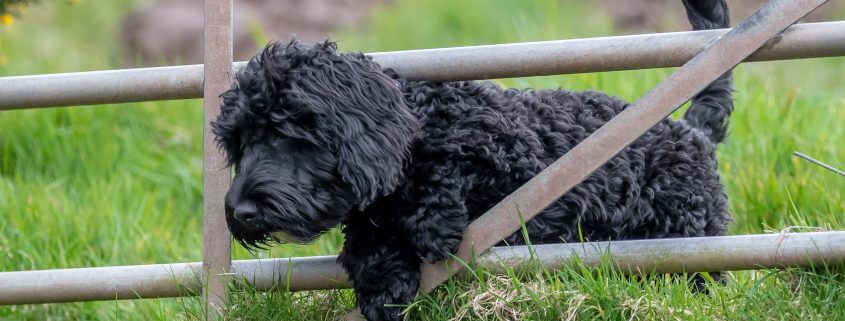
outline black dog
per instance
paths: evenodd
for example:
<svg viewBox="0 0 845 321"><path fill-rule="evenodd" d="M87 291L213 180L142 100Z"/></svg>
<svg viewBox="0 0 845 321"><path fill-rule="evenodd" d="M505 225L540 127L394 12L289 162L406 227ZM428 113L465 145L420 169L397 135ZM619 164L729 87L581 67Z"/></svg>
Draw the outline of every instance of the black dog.
<svg viewBox="0 0 845 321"><path fill-rule="evenodd" d="M406 80L359 53L337 53L335 44L327 42L310 46L295 42L269 45L238 74L235 86L223 94L224 104L212 127L236 174L225 201L228 226L236 239L246 247L259 247L272 242L307 242L341 223L347 239L339 259L353 281L360 308L369 320L399 320L401 308L384 306L410 303L417 291L421 262L443 260L456 248L468 223L553 162L627 106L625 102L598 92L503 89L490 82L419 82ZM727 73L696 96L683 121L664 120L526 225L532 243L578 242L580 233L589 240L610 240L724 235L730 219L724 189L718 178L715 154L716 144L723 140L732 106L731 73ZM683 0L693 29L709 29L729 26L725 0ZM522 238L516 234L504 240L508 244L521 244Z"/></svg>

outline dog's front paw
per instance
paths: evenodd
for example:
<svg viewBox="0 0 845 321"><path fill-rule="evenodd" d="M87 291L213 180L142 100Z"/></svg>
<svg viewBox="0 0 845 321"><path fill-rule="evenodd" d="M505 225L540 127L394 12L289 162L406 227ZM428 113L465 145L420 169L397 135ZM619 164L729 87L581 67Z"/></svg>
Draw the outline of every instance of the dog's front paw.
<svg viewBox="0 0 845 321"><path fill-rule="evenodd" d="M369 321L400 321L404 319L403 311L405 306L411 304L418 289L417 278L408 283L400 283L384 284L385 287L374 292L365 292L357 291L359 309L362 315Z"/></svg>
<svg viewBox="0 0 845 321"><path fill-rule="evenodd" d="M444 260L450 257L450 254L454 254L457 250L462 239L462 235L460 234L445 237L431 238L433 237L419 239L414 244L417 249L417 255L427 262L431 263Z"/></svg>

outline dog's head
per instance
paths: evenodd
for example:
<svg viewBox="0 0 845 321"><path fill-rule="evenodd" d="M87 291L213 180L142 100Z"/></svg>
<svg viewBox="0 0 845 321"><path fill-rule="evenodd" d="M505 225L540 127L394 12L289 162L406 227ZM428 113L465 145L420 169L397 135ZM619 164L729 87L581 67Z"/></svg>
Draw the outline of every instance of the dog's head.
<svg viewBox="0 0 845 321"><path fill-rule="evenodd" d="M401 181L412 138L419 125L406 104L397 83L383 72L380 66L361 53L337 53L335 44L329 41L311 46L292 41L285 44L270 44L247 64L243 71L238 72L234 86L222 95L224 101L219 116L211 125L219 145L225 152L235 174L225 201L227 223L234 237L246 247L258 247L269 242L308 242L340 223L355 208L364 208L378 197L392 192Z"/></svg>

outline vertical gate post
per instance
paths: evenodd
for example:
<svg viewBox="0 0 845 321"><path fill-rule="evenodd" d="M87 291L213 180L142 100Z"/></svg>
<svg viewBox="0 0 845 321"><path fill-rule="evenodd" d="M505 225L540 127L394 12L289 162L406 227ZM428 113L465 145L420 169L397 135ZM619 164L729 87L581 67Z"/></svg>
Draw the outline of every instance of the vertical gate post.
<svg viewBox="0 0 845 321"><path fill-rule="evenodd" d="M204 50L203 103L204 108L203 125L204 136L203 189L203 308L206 319L212 319L219 315L225 304L227 280L226 274L231 270L231 238L226 225L223 199L229 184L230 172L225 163L225 159L216 146L209 122L216 118L222 102L219 95L229 87L232 73L232 0L205 0Z"/></svg>

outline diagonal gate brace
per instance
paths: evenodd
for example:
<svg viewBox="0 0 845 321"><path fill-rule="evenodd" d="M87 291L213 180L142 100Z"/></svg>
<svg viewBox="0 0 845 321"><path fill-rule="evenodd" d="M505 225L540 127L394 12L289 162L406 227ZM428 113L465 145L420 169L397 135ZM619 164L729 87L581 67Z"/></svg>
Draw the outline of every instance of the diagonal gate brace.
<svg viewBox="0 0 845 321"><path fill-rule="evenodd" d="M423 264L420 292L427 293L463 268L463 262L470 262L474 253L482 253L519 229L522 220L529 220L586 178L610 159L657 123L668 116L710 83L735 66L762 46L770 39L825 2L827 0L772 0L733 29L698 54L654 88L632 104L559 159L469 225L457 252L453 258L440 262Z"/></svg>

